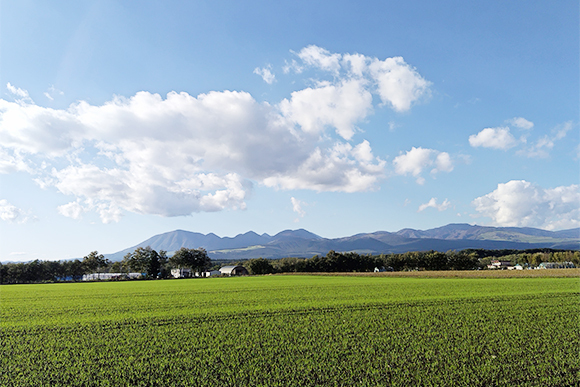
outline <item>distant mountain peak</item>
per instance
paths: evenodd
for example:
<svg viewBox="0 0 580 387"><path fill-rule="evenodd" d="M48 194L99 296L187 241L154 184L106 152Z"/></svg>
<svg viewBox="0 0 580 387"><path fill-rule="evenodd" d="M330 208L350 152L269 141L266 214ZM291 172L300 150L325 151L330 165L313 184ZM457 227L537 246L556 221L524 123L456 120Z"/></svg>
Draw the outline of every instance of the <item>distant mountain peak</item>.
<svg viewBox="0 0 580 387"><path fill-rule="evenodd" d="M313 239L321 239L323 238L319 236L306 230L301 228L302 229L293 230L289 230L291 229L284 230L274 235L274 239L285 238L290 238Z"/></svg>

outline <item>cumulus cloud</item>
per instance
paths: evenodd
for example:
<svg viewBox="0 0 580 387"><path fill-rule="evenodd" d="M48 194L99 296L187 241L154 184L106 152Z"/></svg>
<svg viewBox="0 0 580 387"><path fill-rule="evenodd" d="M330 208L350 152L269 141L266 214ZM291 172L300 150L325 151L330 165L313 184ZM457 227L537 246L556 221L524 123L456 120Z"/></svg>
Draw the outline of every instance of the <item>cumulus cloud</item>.
<svg viewBox="0 0 580 387"><path fill-rule="evenodd" d="M267 83L271 85L275 82L275 76L272 72L271 69L272 71L271 65L267 65L266 67L262 68L255 68L253 73L258 75L262 77L263 80Z"/></svg>
<svg viewBox="0 0 580 387"><path fill-rule="evenodd" d="M469 136L469 142L472 147L481 147L505 150L509 149L517 145L517 141L511 133L509 127L498 127L496 128L485 128L477 134Z"/></svg>
<svg viewBox="0 0 580 387"><path fill-rule="evenodd" d="M36 220L36 217L35 217L8 202L6 199L0 199L0 218L1 220L13 223L27 223L25 222Z"/></svg>
<svg viewBox="0 0 580 387"><path fill-rule="evenodd" d="M428 208L434 208L441 212L447 209L451 206L451 203L446 199L440 204L437 203L437 198L431 198L428 202L420 205L417 212L421 212Z"/></svg>
<svg viewBox="0 0 580 387"><path fill-rule="evenodd" d="M491 218L495 225L502 226L536 227L547 229L556 229L580 227L580 185L561 186L554 188L544 188L524 180L513 180L506 183L500 183L495 191L474 199L472 203L481 215Z"/></svg>
<svg viewBox="0 0 580 387"><path fill-rule="evenodd" d="M253 181L281 189L300 187L320 191L356 192L372 189L384 174L384 161L372 155L370 144L366 141L354 145L340 140L331 142L324 133L328 124L345 133L354 120L346 113L345 124L336 118L324 116L310 124L298 111L255 101L248 93L224 91L192 96L186 93L169 93L165 99L156 94L140 92L129 98L116 97L110 102L97 106L81 101L64 110L51 109L29 104L0 100L0 152L6 156L0 166L3 172L36 167L29 161L34 157L56 165L68 163L65 167L37 168L32 172L43 187L55 187L63 194L75 196L78 200L57 208L62 215L78 219L84 211L97 211L104 222L118 221L124 211L165 216L178 216L200 211L217 211L225 209L243 209ZM292 119L284 115L291 110ZM292 98L286 102L293 106Z"/></svg>
<svg viewBox="0 0 580 387"><path fill-rule="evenodd" d="M413 148L409 151L396 157L393 161L394 169L395 173L401 175L406 175L410 174L417 178L417 183L422 184L426 181L421 175L425 169L431 168L431 174L434 175L440 172L451 172L454 168L452 160L449 154L445 152L441 152L433 149L418 148L412 147Z"/></svg>
<svg viewBox="0 0 580 387"><path fill-rule="evenodd" d="M394 57L381 61L375 58L371 62L369 66L370 73L377 86L378 93L383 103L391 105L394 110L400 112L409 110L412 103L416 101L420 98L429 94L429 88L431 83L422 78L416 71L416 70L407 64L402 57Z"/></svg>
<svg viewBox="0 0 580 387"><path fill-rule="evenodd" d="M508 122L515 127L526 130L531 130L534 126L533 122L529 121L526 119L522 117L515 117L507 121Z"/></svg>
<svg viewBox="0 0 580 387"><path fill-rule="evenodd" d="M365 191L372 189L383 176L386 162L373 155L366 140L354 147L347 143L338 142L330 149L324 150L317 147L303 163L294 168L287 170L284 174L278 173L264 179L263 183L267 186L283 189L310 189L318 191L349 192Z"/></svg>
<svg viewBox="0 0 580 387"><path fill-rule="evenodd" d="M340 82L356 79L372 93L378 95L383 104L389 105L394 111L401 112L408 111L416 101L429 96L431 83L423 78L413 67L406 63L402 57L394 57L383 60L358 54L344 54L332 53L325 49L312 45L304 48L296 54L302 61L305 66L301 66L296 62L285 66L284 71L288 72L292 69L301 71L304 67L310 67L329 72Z"/></svg>
<svg viewBox="0 0 580 387"><path fill-rule="evenodd" d="M81 100L65 109L52 109L34 104L26 91L8 84L8 91L17 97L13 102L0 99L0 173L23 171L30 173L41 187L54 189L75 199L56 208L64 216L79 220L86 211L98 212L103 222L117 222L126 211L164 216L182 216L197 212L244 209L250 191L255 183L278 189L307 189L319 191L357 192L375 189L385 174L385 161L373 154L370 143L363 139L353 141L355 134L360 133L357 125L373 113L373 95L395 111L405 111L421 98L428 96L430 84L400 57L381 60L359 54L338 54L314 45L301 49L283 71L298 73L308 68L322 74L321 79L311 80L308 87L295 91L279 102L258 102L249 93L241 91L212 91L195 96L184 93L171 92L164 96L143 91L129 97L117 96L98 106ZM432 166L432 173L452 170L452 161L446 153L432 151L424 167ZM254 70L268 83L276 82L270 66ZM60 92L51 87L46 98L52 99Z"/></svg>
<svg viewBox="0 0 580 387"><path fill-rule="evenodd" d="M303 131L312 134L319 134L327 127L334 127L337 133L346 140L350 140L356 131L355 123L366 117L372 108L372 95L364 86L363 82L359 80L346 80L339 84L321 83L314 88L308 88L294 92L289 100L285 98L280 104L280 108L284 116L294 123L300 126Z"/></svg>

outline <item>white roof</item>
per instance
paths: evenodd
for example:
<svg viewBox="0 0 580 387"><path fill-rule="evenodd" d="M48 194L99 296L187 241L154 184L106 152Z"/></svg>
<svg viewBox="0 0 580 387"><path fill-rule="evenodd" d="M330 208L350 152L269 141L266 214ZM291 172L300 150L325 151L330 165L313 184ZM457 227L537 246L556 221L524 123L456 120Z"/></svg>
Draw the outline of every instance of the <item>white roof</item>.
<svg viewBox="0 0 580 387"><path fill-rule="evenodd" d="M242 268L246 269L242 266L240 265L235 265L231 266L225 266L220 268L219 271L222 273L231 273L234 269L238 268Z"/></svg>

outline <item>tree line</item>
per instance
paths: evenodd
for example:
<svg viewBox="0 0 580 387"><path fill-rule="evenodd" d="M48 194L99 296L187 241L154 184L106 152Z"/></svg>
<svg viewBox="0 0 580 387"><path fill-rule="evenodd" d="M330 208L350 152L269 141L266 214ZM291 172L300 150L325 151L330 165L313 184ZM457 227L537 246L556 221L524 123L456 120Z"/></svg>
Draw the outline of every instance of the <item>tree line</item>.
<svg viewBox="0 0 580 387"><path fill-rule="evenodd" d="M363 255L352 252L342 253L331 251L325 256L315 256L311 258L285 258L272 260L261 258L248 260L240 263L246 265L251 274L264 274L294 272L370 272L376 268L395 271L424 270L465 270L486 269L493 259L509 261L513 264L527 264L531 266L537 266L543 262L573 262L578 268L580 264L580 252L548 249L516 250L500 250L466 249L459 252L455 251L441 252L436 251L410 252L375 255Z"/></svg>
<svg viewBox="0 0 580 387"><path fill-rule="evenodd" d="M289 273L294 272L369 272L379 268L396 271L413 270L472 270L486 267L494 259L509 261L513 264L526 264L536 266L543 262L572 262L580 268L580 252L548 249L518 250L499 250L467 249L458 252L454 251L442 252L435 251L411 252L396 254L366 255L353 252L343 252L329 251L326 256L316 256L309 258L293 258L271 259L258 258L236 263L246 266L251 274ZM150 247L139 247L134 251L125 255L122 261L112 262L96 251L91 252L81 260L49 261L36 260L28 263L14 263L0 264L0 283L4 284L70 281L80 281L84 274L101 273L140 273L142 278L147 279L169 278L173 268L190 268L196 273L212 268L212 262L204 249L192 249L182 248L169 257L163 249L158 252Z"/></svg>
<svg viewBox="0 0 580 387"><path fill-rule="evenodd" d="M81 281L84 274L103 273L120 273L122 278L124 274L133 273L139 273L143 279L152 279L169 278L173 268L190 268L195 271L203 271L211 266L211 261L204 249L192 249L182 248L169 257L164 250L157 251L149 247L140 247L124 256L123 260L112 262L96 251L90 253L82 259L55 261L48 261L36 260L25 263L12 263L0 264L0 283L5 284L52 282L67 281Z"/></svg>

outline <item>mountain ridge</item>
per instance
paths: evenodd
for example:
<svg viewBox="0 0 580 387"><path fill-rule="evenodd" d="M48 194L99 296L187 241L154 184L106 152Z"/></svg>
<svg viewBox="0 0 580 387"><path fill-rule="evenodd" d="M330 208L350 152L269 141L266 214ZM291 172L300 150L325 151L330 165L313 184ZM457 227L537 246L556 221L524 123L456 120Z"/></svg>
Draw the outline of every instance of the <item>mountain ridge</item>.
<svg viewBox="0 0 580 387"><path fill-rule="evenodd" d="M395 232L379 231L368 233L362 233L340 238L324 238L305 229L284 230L272 236L266 233L260 234L251 231L231 237L220 237L213 233L204 234L183 230L176 230L156 235L132 247L110 254L104 254L109 260L119 261L128 253L139 247L149 246L156 250L165 250L170 254L182 247L207 249L210 258L220 260L240 260L260 257L273 259L287 257L310 257L314 255L325 255L329 250L358 252L362 254L403 253L409 251L436 250L440 251L473 249L510 249L519 250L539 248L567 249L574 250L580 249L580 228L556 231L550 231L527 227L499 227L471 225L463 223L454 223L427 230L418 230L407 228Z"/></svg>

